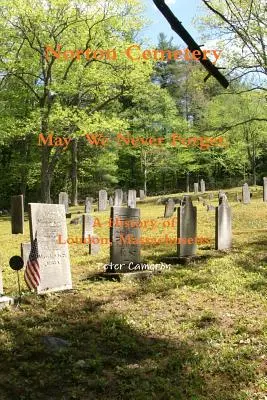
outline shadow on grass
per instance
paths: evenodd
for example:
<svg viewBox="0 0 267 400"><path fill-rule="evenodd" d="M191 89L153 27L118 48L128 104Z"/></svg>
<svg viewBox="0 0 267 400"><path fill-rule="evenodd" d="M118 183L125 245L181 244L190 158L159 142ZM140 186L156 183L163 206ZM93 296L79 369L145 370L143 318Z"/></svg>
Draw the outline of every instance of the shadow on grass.
<svg viewBox="0 0 267 400"><path fill-rule="evenodd" d="M240 392L247 384L255 379L254 370L250 367L246 368L236 357L218 355L218 350L212 360L207 344L192 340L169 340L165 338L156 337L152 334L143 334L128 323L126 318L115 311L111 313L101 312L102 301L95 303L88 299L81 300L78 296L61 294L61 301L57 307L48 311L48 299L39 300L39 309L35 307L31 316L26 317L27 305L23 306L22 310L4 314L5 330L9 340L2 347L0 381L0 400L69 400L73 399L86 400L94 399L109 400L125 399L134 400L160 399L189 400L238 400ZM70 346L55 353L45 348L40 339L44 334L60 337L70 342ZM50 307L54 305L50 299Z"/></svg>

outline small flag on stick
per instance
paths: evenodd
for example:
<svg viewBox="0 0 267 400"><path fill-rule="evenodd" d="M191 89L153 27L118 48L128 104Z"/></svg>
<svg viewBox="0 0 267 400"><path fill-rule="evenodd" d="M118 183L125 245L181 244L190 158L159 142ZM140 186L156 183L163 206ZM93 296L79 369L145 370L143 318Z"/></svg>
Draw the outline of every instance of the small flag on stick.
<svg viewBox="0 0 267 400"><path fill-rule="evenodd" d="M34 290L35 289L39 286L40 282L40 267L38 261L38 249L37 238L35 238L32 244L31 249L27 263L24 275L24 278L27 285L30 290Z"/></svg>

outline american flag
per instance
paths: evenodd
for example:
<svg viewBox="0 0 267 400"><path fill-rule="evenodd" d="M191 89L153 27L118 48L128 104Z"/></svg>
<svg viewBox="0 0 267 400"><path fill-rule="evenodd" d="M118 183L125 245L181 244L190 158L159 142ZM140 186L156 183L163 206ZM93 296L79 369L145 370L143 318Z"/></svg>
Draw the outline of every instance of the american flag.
<svg viewBox="0 0 267 400"><path fill-rule="evenodd" d="M36 289L39 286L40 282L40 267L38 261L38 251L37 238L35 238L32 244L31 249L27 263L24 275L24 278L27 285L30 290Z"/></svg>

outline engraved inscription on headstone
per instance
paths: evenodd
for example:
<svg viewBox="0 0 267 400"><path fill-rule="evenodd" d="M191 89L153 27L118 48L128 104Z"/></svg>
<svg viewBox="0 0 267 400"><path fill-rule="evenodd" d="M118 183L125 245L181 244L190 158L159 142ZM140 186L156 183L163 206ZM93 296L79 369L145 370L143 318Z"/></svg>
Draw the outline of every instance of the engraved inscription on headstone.
<svg viewBox="0 0 267 400"><path fill-rule="evenodd" d="M192 256L196 255L197 246L195 242L197 235L197 208L193 206L192 201L190 196L184 196L182 203L182 206L178 208L177 215L177 231L178 239L181 242L177 244L177 248L178 256L181 257L188 256Z"/></svg>
<svg viewBox="0 0 267 400"><path fill-rule="evenodd" d="M136 208L136 190L129 190L128 193L128 207L132 208Z"/></svg>
<svg viewBox="0 0 267 400"><path fill-rule="evenodd" d="M140 251L141 247L140 244L136 244L136 242L140 241L141 234L140 229L140 209L134 208L127 208L111 207L111 217L110 240L112 244L110 248L110 261L114 264L123 264L121 271L126 272L131 270L131 266L137 263L140 263Z"/></svg>
<svg viewBox="0 0 267 400"><path fill-rule="evenodd" d="M201 193L205 193L205 182L202 178L200 182Z"/></svg>
<svg viewBox="0 0 267 400"><path fill-rule="evenodd" d="M242 192L243 204L249 204L250 202L250 191L247 183L245 183L242 187Z"/></svg>
<svg viewBox="0 0 267 400"><path fill-rule="evenodd" d="M81 217L83 218L82 225L82 237L83 241L88 240L88 235L92 235L94 232L93 225L94 227L94 217L90 216L92 215L85 214Z"/></svg>
<svg viewBox="0 0 267 400"><path fill-rule="evenodd" d="M122 205L123 199L123 193L122 189L116 189L115 191L115 195L114 206L116 207L120 207Z"/></svg>
<svg viewBox="0 0 267 400"><path fill-rule="evenodd" d="M34 203L29 203L29 213L31 242L33 242L36 237L38 244L38 260L40 268L40 284L37 289L38 294L47 292L63 290L72 288L71 270L70 267L69 253L67 241L67 229L65 211L64 205L57 205Z"/></svg>
<svg viewBox="0 0 267 400"><path fill-rule="evenodd" d="M195 182L194 185L194 193L197 194L199 190L199 186L198 182Z"/></svg>
<svg viewBox="0 0 267 400"><path fill-rule="evenodd" d="M165 207L164 218L168 218L172 216L174 212L175 207L175 203L173 199L168 199L165 205Z"/></svg>
<svg viewBox="0 0 267 400"><path fill-rule="evenodd" d="M232 230L231 213L231 209L228 204L227 200L225 195L225 197L221 197L219 206L216 207L215 222L215 249L218 250L230 249L232 246Z"/></svg>
<svg viewBox="0 0 267 400"><path fill-rule="evenodd" d="M60 192L59 195L59 204L63 204L65 208L65 214L68 214L68 210L69 206L68 201L68 194L65 192Z"/></svg>
<svg viewBox="0 0 267 400"><path fill-rule="evenodd" d="M99 211L105 211L107 207L107 198L108 200L107 191L105 190L100 190L99 193L98 210Z"/></svg>
<svg viewBox="0 0 267 400"><path fill-rule="evenodd" d="M24 208L23 195L19 195L15 196L11 196L11 216L12 234L24 233Z"/></svg>
<svg viewBox="0 0 267 400"><path fill-rule="evenodd" d="M267 177L264 177L263 180L263 201L266 202L267 202Z"/></svg>

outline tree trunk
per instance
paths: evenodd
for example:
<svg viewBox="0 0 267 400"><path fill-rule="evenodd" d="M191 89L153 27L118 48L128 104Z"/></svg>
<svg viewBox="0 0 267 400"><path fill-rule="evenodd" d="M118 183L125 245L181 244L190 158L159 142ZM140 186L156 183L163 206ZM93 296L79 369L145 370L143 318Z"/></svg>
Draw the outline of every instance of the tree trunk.
<svg viewBox="0 0 267 400"><path fill-rule="evenodd" d="M77 169L78 163L77 156L78 142L76 138L75 137L72 141L72 147L71 149L72 153L71 180L72 184L71 199L71 204L74 206L78 205L78 184Z"/></svg>
<svg viewBox="0 0 267 400"><path fill-rule="evenodd" d="M50 194L51 187L52 175L49 169L49 164L50 150L51 149L46 146L45 145L42 149L42 157L41 162L42 160L41 167L41 201L44 203L51 203L51 199Z"/></svg>

